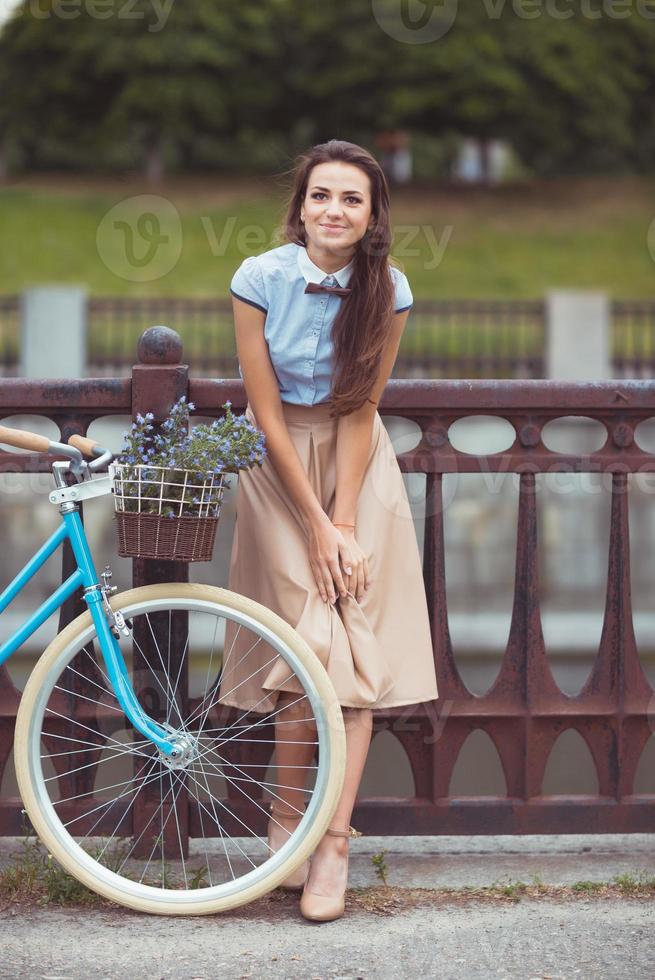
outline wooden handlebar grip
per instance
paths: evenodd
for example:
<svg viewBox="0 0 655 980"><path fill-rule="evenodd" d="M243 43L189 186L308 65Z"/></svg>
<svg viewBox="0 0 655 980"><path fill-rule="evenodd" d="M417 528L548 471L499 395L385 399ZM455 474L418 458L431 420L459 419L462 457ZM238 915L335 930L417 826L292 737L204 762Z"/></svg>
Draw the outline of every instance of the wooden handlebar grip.
<svg viewBox="0 0 655 980"><path fill-rule="evenodd" d="M50 440L46 437L29 431L0 426L0 442L18 448L30 450L38 452L49 452Z"/></svg>
<svg viewBox="0 0 655 980"><path fill-rule="evenodd" d="M78 435L73 435L68 439L68 444L79 450L84 456L92 456L94 448L100 445L97 441Z"/></svg>

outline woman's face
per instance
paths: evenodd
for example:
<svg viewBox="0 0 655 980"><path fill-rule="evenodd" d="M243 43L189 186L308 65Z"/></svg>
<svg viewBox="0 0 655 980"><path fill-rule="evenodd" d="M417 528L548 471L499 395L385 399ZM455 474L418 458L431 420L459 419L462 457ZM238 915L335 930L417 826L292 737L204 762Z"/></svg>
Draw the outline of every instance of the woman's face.
<svg viewBox="0 0 655 980"><path fill-rule="evenodd" d="M367 173L356 166L342 161L329 161L314 166L310 172L300 214L306 231L308 251L312 251L317 255L330 253L348 259L354 252L357 244L374 222L371 207L370 181Z"/></svg>

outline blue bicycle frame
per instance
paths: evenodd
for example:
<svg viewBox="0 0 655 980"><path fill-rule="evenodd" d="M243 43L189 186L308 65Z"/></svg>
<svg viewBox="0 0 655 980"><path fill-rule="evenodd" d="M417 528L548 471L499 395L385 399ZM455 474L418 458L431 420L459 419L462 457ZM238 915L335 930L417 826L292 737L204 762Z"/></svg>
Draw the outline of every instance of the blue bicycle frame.
<svg viewBox="0 0 655 980"><path fill-rule="evenodd" d="M68 513L60 512L62 523L0 595L0 615L25 585L66 539L70 541L77 565L76 569L0 648L0 665L8 659L36 629L78 589L82 588L96 630L108 676L117 698L129 720L138 731L153 742L166 756L175 757L180 750L167 730L146 715L136 697L119 644L111 630L103 605L103 596L78 508L76 504Z"/></svg>

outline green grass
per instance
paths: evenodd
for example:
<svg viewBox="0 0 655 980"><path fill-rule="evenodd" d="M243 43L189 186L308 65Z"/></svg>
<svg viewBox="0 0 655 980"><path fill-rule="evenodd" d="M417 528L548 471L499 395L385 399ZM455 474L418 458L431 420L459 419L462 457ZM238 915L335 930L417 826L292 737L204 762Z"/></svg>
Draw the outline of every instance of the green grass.
<svg viewBox="0 0 655 980"><path fill-rule="evenodd" d="M231 274L244 256L274 246L271 235L283 212L284 190L272 181L217 178L175 179L154 190L136 179L116 180L54 176L11 179L0 186L0 293L14 293L34 283L83 283L94 295L141 296L227 296ZM408 275L416 298L506 298L539 297L549 288L604 289L613 297L640 298L655 295L655 257L648 248L648 229L655 216L655 178L606 177L533 181L494 189L416 187L392 190L392 217L395 234L392 252ZM108 267L97 250L96 234L103 217L116 203L137 195L154 193L172 203L181 217L182 243L178 261L171 270L142 282L130 281ZM434 241L447 242L440 262L433 269ZM219 241L214 250L208 236L212 231ZM651 247L655 254L655 233L651 233Z"/></svg>

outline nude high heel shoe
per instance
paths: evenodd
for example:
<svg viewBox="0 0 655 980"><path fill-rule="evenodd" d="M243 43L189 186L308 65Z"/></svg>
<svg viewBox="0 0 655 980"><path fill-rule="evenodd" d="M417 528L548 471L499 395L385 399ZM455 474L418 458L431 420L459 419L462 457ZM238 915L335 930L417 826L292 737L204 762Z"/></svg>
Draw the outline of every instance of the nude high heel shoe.
<svg viewBox="0 0 655 980"><path fill-rule="evenodd" d="M305 883L309 869L309 860L307 858L299 868L281 882L277 887L287 890L294 891L298 891L302 889ZM285 822L298 822L301 818L303 814L290 809L282 809L278 801L270 804L270 812L280 823ZM276 852L282 844L277 847L273 847L271 843L271 821L269 824L268 842L272 852ZM273 823L273 827L282 835L282 830ZM291 830L288 831L290 836Z"/></svg>
<svg viewBox="0 0 655 980"><path fill-rule="evenodd" d="M300 911L304 918L313 921L331 921L342 916L345 908L345 887L339 896L327 896L313 892L305 885L300 902ZM331 836L348 838L362 836L360 832L351 827L347 830L341 830L329 828L325 832ZM349 852L346 856L346 883L347 881Z"/></svg>

